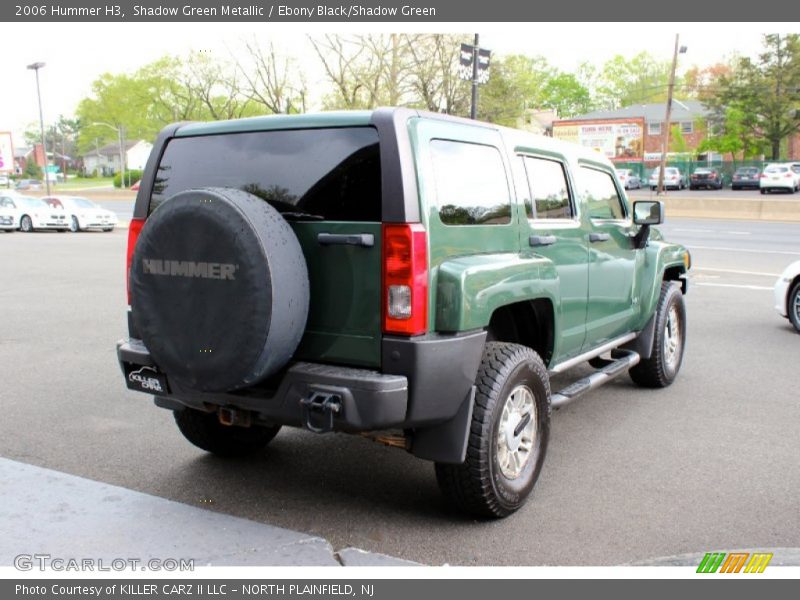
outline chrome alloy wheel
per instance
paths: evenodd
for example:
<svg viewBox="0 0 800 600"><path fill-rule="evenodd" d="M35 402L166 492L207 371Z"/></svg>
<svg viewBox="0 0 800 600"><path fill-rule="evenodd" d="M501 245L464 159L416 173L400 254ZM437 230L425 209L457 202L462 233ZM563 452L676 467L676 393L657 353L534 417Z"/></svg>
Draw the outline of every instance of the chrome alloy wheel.
<svg viewBox="0 0 800 600"><path fill-rule="evenodd" d="M792 309L794 313L796 321L800 324L800 293L796 293L794 296Z"/></svg>
<svg viewBox="0 0 800 600"><path fill-rule="evenodd" d="M531 456L534 447L537 423L538 422L536 404L531 389L525 385L519 385L513 389L506 399L502 411L497 433L496 448L498 465L502 474L508 479L513 480L520 476Z"/></svg>
<svg viewBox="0 0 800 600"><path fill-rule="evenodd" d="M677 307L672 305L669 311L667 320L665 326L663 347L664 359L667 367L674 370L677 366L680 359L682 337L681 325Z"/></svg>

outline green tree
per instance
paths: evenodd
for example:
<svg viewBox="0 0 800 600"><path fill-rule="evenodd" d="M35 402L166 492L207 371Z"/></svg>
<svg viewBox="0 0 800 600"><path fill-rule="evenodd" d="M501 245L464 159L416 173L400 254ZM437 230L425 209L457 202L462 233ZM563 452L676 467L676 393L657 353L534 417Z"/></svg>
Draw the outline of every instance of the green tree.
<svg viewBox="0 0 800 600"><path fill-rule="evenodd" d="M667 89L671 67L671 61L659 61L647 52L641 52L630 59L618 54L604 64L598 78L597 96L599 104L609 110L636 104L662 102L666 101Z"/></svg>
<svg viewBox="0 0 800 600"><path fill-rule="evenodd" d="M698 152L713 151L723 155L729 155L734 164L739 156L745 159L761 153L764 148L764 141L755 135L747 115L738 108L734 107L727 107L722 114L721 118L716 115L712 115L709 134L698 146Z"/></svg>
<svg viewBox="0 0 800 600"><path fill-rule="evenodd" d="M576 74L560 72L550 77L544 85L542 91L542 107L555 109L560 118L572 117L589 112L594 108L593 100L589 89L581 83Z"/></svg>
<svg viewBox="0 0 800 600"><path fill-rule="evenodd" d="M749 139L762 140L770 147L772 160L780 159L782 141L800 129L800 34L767 34L763 40L764 51L755 59L747 57L739 59L730 75L721 75L717 92L704 101L718 124L727 120L729 108L735 109L741 131Z"/></svg>
<svg viewBox="0 0 800 600"><path fill-rule="evenodd" d="M549 80L556 74L556 70L542 57L532 57L521 55L513 55L493 60L489 82L480 88L479 94L478 115L480 119L503 125L513 126L526 109L545 107L545 87Z"/></svg>

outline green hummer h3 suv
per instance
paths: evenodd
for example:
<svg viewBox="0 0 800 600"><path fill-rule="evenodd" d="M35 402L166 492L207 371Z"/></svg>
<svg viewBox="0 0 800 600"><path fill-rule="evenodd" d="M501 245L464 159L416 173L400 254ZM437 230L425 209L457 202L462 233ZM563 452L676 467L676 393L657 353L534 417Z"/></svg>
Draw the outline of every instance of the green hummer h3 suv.
<svg viewBox="0 0 800 600"><path fill-rule="evenodd" d="M175 124L161 131L146 167L136 201L128 242L129 338L118 343L118 357L129 388L154 395L157 406L171 410L182 434L195 445L216 455L233 456L261 450L285 424L318 432L358 432L436 463L437 481L451 503L473 514L503 518L519 508L531 492L545 459L551 410L625 372L641 387L667 387L681 367L686 331L684 302L690 258L686 248L665 242L654 226L662 221L661 202L629 203L610 162L592 149L479 122L398 108L361 112L271 116L222 122ZM549 376L588 361L596 370L557 392L550 389Z"/></svg>

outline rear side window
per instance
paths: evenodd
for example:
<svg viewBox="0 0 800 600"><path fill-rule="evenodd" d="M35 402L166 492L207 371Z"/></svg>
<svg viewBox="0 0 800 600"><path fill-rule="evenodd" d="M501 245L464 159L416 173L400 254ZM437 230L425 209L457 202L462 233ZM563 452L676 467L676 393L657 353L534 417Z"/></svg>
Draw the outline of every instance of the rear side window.
<svg viewBox="0 0 800 600"><path fill-rule="evenodd" d="M572 217L572 211L568 183L563 164L554 160L525 156L523 160L528 178L532 203L525 206L529 218L542 219L567 219Z"/></svg>
<svg viewBox="0 0 800 600"><path fill-rule="evenodd" d="M510 221L510 194L504 164L499 150L491 146L443 140L433 140L430 146L432 158L438 210L441 221L447 225L506 224Z"/></svg>
<svg viewBox="0 0 800 600"><path fill-rule="evenodd" d="M148 211L154 211L162 201L181 191L202 187L223 187L244 190L268 202L286 217L300 220L381 221L381 179L377 130L367 127L353 128L296 130L238 133L172 139L168 144L159 165Z"/></svg>
<svg viewBox="0 0 800 600"><path fill-rule="evenodd" d="M624 219L626 215L624 206L610 173L587 167L580 167L581 187L587 202L590 218L597 219L612 219L619 220Z"/></svg>

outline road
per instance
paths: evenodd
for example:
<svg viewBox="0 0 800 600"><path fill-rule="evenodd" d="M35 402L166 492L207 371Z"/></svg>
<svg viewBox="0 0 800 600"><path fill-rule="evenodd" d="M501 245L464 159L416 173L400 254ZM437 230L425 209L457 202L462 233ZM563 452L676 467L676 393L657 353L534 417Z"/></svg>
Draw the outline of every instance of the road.
<svg viewBox="0 0 800 600"><path fill-rule="evenodd" d="M800 547L799 401L797 391L800 338L773 309L771 286L785 265L800 258L800 224L785 224L675 219L663 227L666 237L689 245L695 260L687 300L690 329L683 370L673 386L661 391L640 390L622 378L553 414L550 446L541 478L527 506L506 521L477 522L450 512L438 492L432 466L401 451L343 434L318 435L285 429L262 455L241 461L224 461L204 454L181 439L168 412L155 408L146 396L126 391L115 360L114 341L126 335L124 267L126 233L0 235L0 303L5 317L0 333L0 363L5 383L1 390L0 456L327 538L337 548L353 546L429 564L488 565L614 565L691 552L756 547Z"/></svg>

